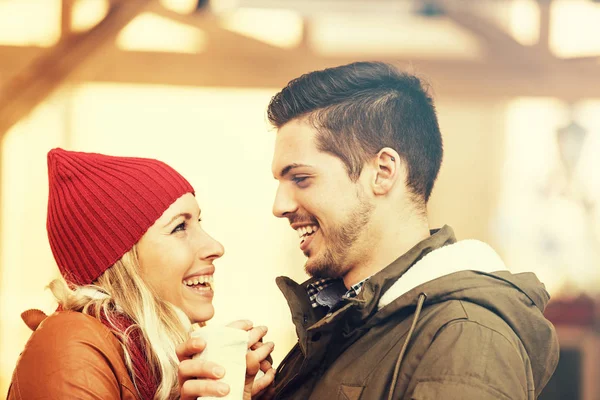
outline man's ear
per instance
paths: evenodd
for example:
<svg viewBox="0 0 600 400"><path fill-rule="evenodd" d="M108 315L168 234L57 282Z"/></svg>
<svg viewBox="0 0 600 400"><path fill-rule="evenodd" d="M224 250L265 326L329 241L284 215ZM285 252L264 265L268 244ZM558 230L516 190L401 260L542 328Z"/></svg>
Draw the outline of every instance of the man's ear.
<svg viewBox="0 0 600 400"><path fill-rule="evenodd" d="M402 174L401 161L398 153L394 150L388 147L387 147L380 150L373 161L376 169L376 172L373 183L373 192L377 195L385 195L391 190L397 180L402 178Z"/></svg>

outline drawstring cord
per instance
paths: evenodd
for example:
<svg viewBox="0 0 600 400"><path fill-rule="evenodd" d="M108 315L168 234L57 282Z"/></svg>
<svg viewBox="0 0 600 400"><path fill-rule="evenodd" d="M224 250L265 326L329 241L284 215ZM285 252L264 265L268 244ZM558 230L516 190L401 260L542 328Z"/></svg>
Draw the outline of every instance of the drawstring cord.
<svg viewBox="0 0 600 400"><path fill-rule="evenodd" d="M412 324L402 348L397 359L389 392L388 400L393 400L393 394L397 383L398 377L399 372L402 361L410 340L415 328L424 303L427 297L426 293L420 293L419 296L417 305L413 319Z"/></svg>

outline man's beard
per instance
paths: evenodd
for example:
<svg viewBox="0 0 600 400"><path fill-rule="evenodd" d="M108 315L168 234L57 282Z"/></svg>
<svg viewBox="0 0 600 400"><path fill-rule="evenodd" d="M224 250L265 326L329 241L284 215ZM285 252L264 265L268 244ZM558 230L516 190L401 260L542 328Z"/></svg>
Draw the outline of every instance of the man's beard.
<svg viewBox="0 0 600 400"><path fill-rule="evenodd" d="M316 255L311 259L307 260L305 266L305 270L310 276L318 278L341 278L347 273L350 266L347 261L349 253L359 237L364 230L371 216L373 209L373 205L368 202L363 193L359 191L357 194L359 202L355 208L349 214L346 221L336 227L330 227L327 231L327 237L323 233L322 226L319 230L323 240L321 244L320 254Z"/></svg>

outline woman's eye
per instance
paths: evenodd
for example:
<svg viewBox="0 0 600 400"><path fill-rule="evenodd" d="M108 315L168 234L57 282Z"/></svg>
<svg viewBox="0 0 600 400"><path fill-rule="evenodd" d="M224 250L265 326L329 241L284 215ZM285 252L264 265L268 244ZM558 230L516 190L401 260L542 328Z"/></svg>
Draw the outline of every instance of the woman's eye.
<svg viewBox="0 0 600 400"><path fill-rule="evenodd" d="M175 227L171 233L175 233L180 231L184 231L186 227L186 226L185 222L183 222L181 223Z"/></svg>

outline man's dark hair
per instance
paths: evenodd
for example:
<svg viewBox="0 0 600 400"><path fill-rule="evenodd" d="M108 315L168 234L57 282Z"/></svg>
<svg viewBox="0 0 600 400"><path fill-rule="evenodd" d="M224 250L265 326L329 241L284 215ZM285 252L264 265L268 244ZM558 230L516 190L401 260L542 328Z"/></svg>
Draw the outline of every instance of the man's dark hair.
<svg viewBox="0 0 600 400"><path fill-rule="evenodd" d="M268 119L277 129L294 119L305 117L317 130L317 143L318 149L336 156L342 160L351 179L357 181L365 163L383 148L390 147L398 152L408 171L407 184L417 204L424 206L428 201L441 165L443 150L442 141L433 101L420 79L415 76L401 72L393 66L382 62L359 62L305 74L292 81L271 99L268 109Z"/></svg>

